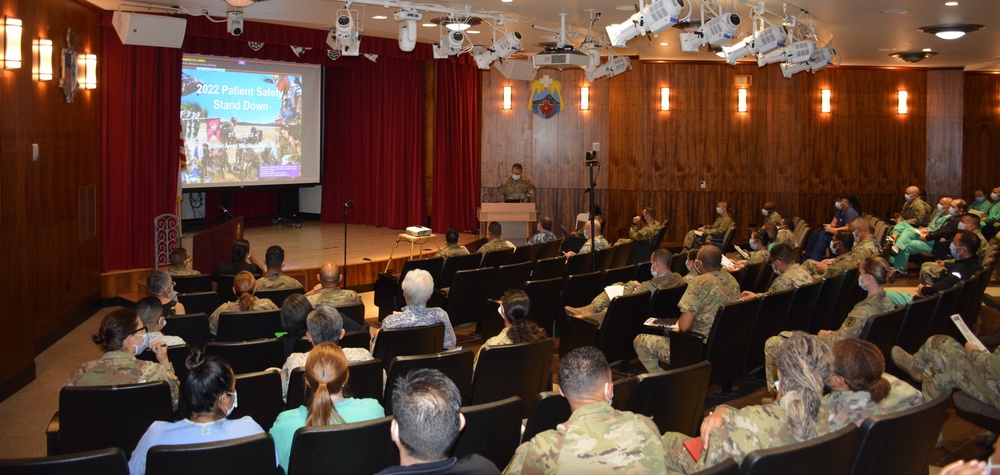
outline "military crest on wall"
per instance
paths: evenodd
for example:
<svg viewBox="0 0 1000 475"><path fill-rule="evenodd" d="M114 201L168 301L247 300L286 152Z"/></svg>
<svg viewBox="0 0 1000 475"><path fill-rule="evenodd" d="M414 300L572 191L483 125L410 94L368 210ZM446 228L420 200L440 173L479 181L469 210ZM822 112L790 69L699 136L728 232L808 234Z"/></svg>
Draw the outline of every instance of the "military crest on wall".
<svg viewBox="0 0 1000 475"><path fill-rule="evenodd" d="M534 114L546 119L550 118L562 111L561 85L560 81L552 79L546 74L542 79L537 79L531 82L531 89L532 93L530 98L529 107Z"/></svg>
<svg viewBox="0 0 1000 475"><path fill-rule="evenodd" d="M73 49L76 37L75 33L71 29L67 29L66 38L67 47L62 50L62 76L60 82L60 86L64 93L68 103L72 103L75 95L79 88L78 75L78 53Z"/></svg>

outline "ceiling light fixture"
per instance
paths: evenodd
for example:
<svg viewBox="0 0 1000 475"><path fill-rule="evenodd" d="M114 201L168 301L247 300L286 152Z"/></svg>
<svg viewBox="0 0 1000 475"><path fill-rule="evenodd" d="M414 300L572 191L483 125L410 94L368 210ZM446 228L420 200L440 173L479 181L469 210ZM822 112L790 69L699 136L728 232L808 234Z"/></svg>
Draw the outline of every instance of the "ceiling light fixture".
<svg viewBox="0 0 1000 475"><path fill-rule="evenodd" d="M243 8L244 7L248 7L255 4L258 0L225 0L230 6Z"/></svg>
<svg viewBox="0 0 1000 475"><path fill-rule="evenodd" d="M371 18L374 20L384 20L388 19L388 17L384 15L376 15Z"/></svg>
<svg viewBox="0 0 1000 475"><path fill-rule="evenodd" d="M929 51L905 51L890 54L889 56L911 63L916 63L928 58L939 53L935 52Z"/></svg>
<svg viewBox="0 0 1000 475"><path fill-rule="evenodd" d="M958 39L968 33L980 30L984 28L984 26L979 24L950 24L946 25L936 25L921 27L917 30L927 33L932 34L940 38L948 40Z"/></svg>
<svg viewBox="0 0 1000 475"><path fill-rule="evenodd" d="M451 31L464 31L474 26L481 24L482 20L476 17L452 17L449 16L445 17L441 17L429 20L436 26L441 25Z"/></svg>

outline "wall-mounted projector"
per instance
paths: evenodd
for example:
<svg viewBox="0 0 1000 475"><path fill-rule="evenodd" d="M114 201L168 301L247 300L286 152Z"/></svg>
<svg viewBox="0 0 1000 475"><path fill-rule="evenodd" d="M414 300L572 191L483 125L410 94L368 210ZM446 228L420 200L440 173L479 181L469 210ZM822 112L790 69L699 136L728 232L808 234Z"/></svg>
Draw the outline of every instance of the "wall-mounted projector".
<svg viewBox="0 0 1000 475"><path fill-rule="evenodd" d="M180 48L183 43L186 30L186 19L175 17L124 12L119 10L113 13L112 23L123 44L128 45L151 46L173 48Z"/></svg>
<svg viewBox="0 0 1000 475"><path fill-rule="evenodd" d="M572 68L587 68L590 64L590 56L577 50L571 46L548 48L532 56L532 61L535 68L540 68L547 67L559 69Z"/></svg>

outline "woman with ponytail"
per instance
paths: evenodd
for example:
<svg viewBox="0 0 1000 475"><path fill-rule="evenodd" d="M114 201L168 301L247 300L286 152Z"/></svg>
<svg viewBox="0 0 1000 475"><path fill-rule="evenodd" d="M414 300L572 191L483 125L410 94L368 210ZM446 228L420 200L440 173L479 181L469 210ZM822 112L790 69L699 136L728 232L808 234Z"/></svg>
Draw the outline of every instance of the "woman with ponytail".
<svg viewBox="0 0 1000 475"><path fill-rule="evenodd" d="M852 423L859 426L869 416L887 414L919 405L923 402L922 393L908 384L884 372L885 368L884 358L880 351L873 343L855 338L850 338L834 343L831 348L834 359L833 372L826 384L833 391L823 398L822 404L828 415L831 431L835 431Z"/></svg>
<svg viewBox="0 0 1000 475"><path fill-rule="evenodd" d="M256 280L250 272L243 271L235 276L233 283L233 292L237 299L236 301L223 303L209 316L209 325L210 331L213 336L217 334L219 317L222 313L229 312L238 312L276 310L280 309L269 299L259 299L254 296Z"/></svg>
<svg viewBox="0 0 1000 475"><path fill-rule="evenodd" d="M131 475L143 475L146 469L146 455L151 446L166 445L199 444L234 439L264 433L262 427L249 416L236 419L226 419L238 405L235 376L229 364L217 357L205 355L199 348L193 348L185 362L189 372L181 387L181 412L187 417L177 422L156 421L152 423L138 443L129 462Z"/></svg>
<svg viewBox="0 0 1000 475"><path fill-rule="evenodd" d="M306 360L304 376L308 394L305 405L281 413L269 431L274 440L281 467L287 472L293 437L297 429L306 426L320 426L359 422L384 417L384 410L377 400L369 398L363 399L344 397L344 388L349 379L348 362L343 350L334 343L325 342L317 345L310 351Z"/></svg>
<svg viewBox="0 0 1000 475"><path fill-rule="evenodd" d="M821 405L824 385L831 375L833 360L829 347L814 336L799 332L792 332L779 348L776 357L780 379L780 389L776 402L737 409L727 406L719 406L704 419L700 429L702 449L699 459L695 460L685 446L691 438L681 433L668 432L662 436L668 472L692 473L715 465L731 457L738 463L750 452L760 449L780 447L814 438L830 432L827 414Z"/></svg>
<svg viewBox="0 0 1000 475"><path fill-rule="evenodd" d="M544 340L548 337L547 332L534 322L526 319L530 308L530 301L527 295L523 290L515 289L508 289L502 297L498 311L503 319L505 327L499 334L488 339L477 352L474 363L474 367L478 360L479 354L485 347L500 346Z"/></svg>

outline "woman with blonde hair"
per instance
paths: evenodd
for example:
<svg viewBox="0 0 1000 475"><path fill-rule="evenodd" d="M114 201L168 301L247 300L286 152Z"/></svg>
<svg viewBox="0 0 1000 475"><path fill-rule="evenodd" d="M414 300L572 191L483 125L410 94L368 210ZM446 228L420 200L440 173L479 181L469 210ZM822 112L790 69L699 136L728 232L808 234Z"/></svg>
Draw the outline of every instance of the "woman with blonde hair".
<svg viewBox="0 0 1000 475"><path fill-rule="evenodd" d="M310 351L306 360L304 377L306 386L309 393L305 405L281 413L269 431L274 440L281 467L287 472L294 432L299 428L306 426L320 426L359 422L384 417L384 410L377 400L369 398L359 399L344 396L344 388L349 379L348 361L342 349L334 343L326 342L317 345Z"/></svg>
<svg viewBox="0 0 1000 475"><path fill-rule="evenodd" d="M278 310L279 308L269 299L260 299L254 296L256 284L256 280L250 272L243 271L236 275L233 281L233 292L237 297L236 301L223 303L210 315L209 320L210 333L216 336L220 314L227 312L240 312L255 311Z"/></svg>

